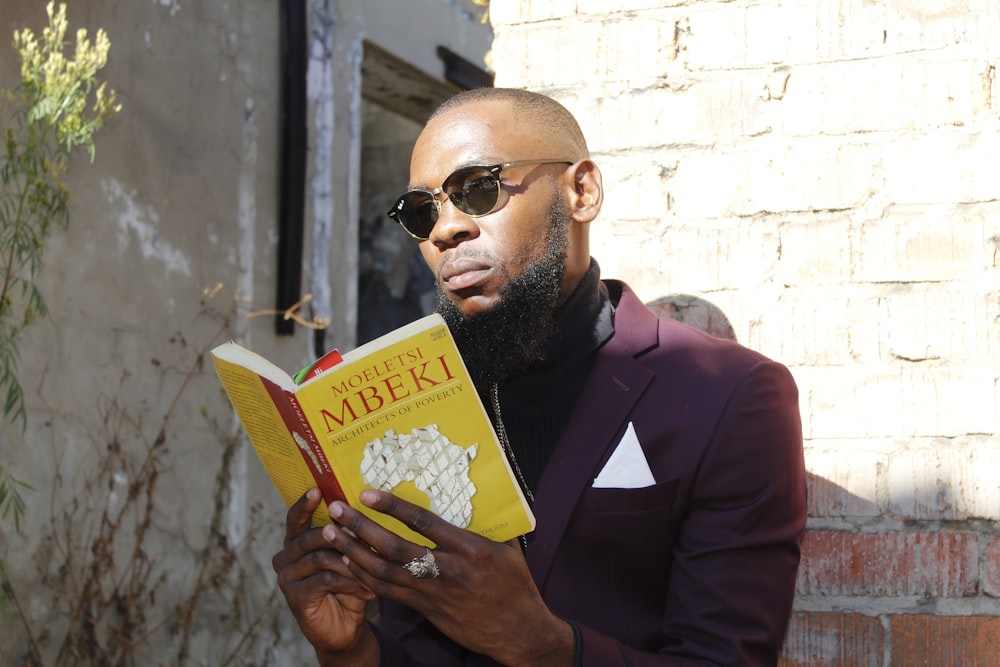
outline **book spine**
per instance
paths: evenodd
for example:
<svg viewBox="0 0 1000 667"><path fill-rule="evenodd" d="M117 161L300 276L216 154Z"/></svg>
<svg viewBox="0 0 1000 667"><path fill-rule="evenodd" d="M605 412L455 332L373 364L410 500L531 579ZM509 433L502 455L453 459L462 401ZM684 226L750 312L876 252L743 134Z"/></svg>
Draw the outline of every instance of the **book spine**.
<svg viewBox="0 0 1000 667"><path fill-rule="evenodd" d="M268 392L305 461L327 505L337 500L350 504L311 426L307 420L295 395L275 384L264 380Z"/></svg>

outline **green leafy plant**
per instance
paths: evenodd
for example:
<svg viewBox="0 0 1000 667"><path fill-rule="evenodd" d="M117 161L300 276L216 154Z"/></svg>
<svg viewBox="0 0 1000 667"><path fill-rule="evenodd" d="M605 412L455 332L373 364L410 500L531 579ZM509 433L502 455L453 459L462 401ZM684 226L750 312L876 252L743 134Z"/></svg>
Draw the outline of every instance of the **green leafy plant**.
<svg viewBox="0 0 1000 667"><path fill-rule="evenodd" d="M3 145L0 155L0 409L0 420L26 426L23 389L17 375L19 336L32 321L46 313L46 304L34 281L41 269L45 241L52 230L67 228L69 193L62 179L69 169L74 148L84 149L94 160L93 134L120 109L113 91L97 78L97 72L106 65L111 42L103 30L99 30L92 42L85 29L77 30L72 58L68 56L66 5L49 2L46 8L49 23L39 38L28 28L14 32L13 45L21 64L21 82L12 92L0 88L0 123ZM17 531L25 504L20 491L29 487L0 465L0 517L13 519Z"/></svg>

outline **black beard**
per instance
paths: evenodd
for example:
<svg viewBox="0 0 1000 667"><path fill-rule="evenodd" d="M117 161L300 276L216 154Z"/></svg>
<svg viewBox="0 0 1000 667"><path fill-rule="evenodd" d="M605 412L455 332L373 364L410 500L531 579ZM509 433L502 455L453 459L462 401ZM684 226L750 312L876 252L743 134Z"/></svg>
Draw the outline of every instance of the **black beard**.
<svg viewBox="0 0 1000 667"><path fill-rule="evenodd" d="M547 345L557 330L554 317L567 258L569 217L557 197L549 213L549 225L544 255L515 279L508 279L500 291L498 304L490 310L468 318L445 296L439 284L437 290L437 311L443 316L452 332L477 389L483 392L493 383L499 383L523 371L534 362L543 358Z"/></svg>

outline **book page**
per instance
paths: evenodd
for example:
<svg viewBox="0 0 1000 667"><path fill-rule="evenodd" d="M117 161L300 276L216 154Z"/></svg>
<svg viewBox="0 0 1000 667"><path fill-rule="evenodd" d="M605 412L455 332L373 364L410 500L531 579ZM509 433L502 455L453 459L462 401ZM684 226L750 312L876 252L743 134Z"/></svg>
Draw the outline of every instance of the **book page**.
<svg viewBox="0 0 1000 667"><path fill-rule="evenodd" d="M290 506L299 499L304 492L316 484L300 452L259 376L254 372L235 364L216 358L215 362L216 370L233 406L263 465L286 505ZM314 519L317 524L330 522L326 507L321 505Z"/></svg>

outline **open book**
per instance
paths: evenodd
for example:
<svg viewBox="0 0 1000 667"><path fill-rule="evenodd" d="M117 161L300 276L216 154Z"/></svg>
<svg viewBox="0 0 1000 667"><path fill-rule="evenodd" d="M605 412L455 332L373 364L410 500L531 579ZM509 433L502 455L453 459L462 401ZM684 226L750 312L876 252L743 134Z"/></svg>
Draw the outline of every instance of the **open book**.
<svg viewBox="0 0 1000 667"><path fill-rule="evenodd" d="M453 524L500 542L534 530L535 521L444 320L437 314L422 318L342 355L330 369L305 372L302 384L264 358L231 341L217 347L211 353L220 380L261 461L286 504L290 506L314 485L320 489L327 504L339 499L406 539L429 547L434 545L396 520L362 506L357 499L364 488L380 488L430 510ZM316 526L331 522L323 503L312 518Z"/></svg>

